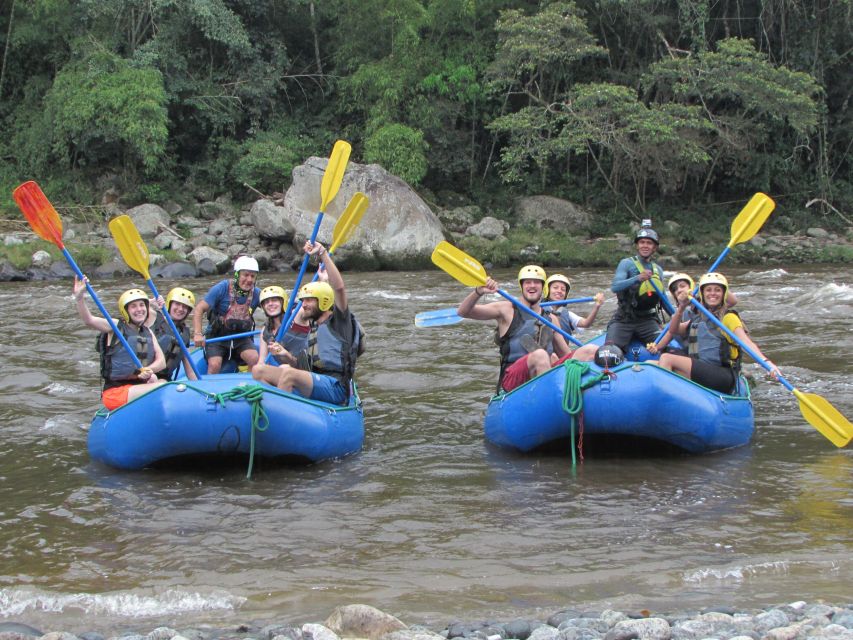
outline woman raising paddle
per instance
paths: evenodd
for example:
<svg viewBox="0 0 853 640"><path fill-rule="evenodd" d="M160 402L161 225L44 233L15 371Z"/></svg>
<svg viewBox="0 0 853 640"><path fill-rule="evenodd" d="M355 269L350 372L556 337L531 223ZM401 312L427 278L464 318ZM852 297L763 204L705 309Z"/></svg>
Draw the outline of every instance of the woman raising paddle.
<svg viewBox="0 0 853 640"><path fill-rule="evenodd" d="M708 388L728 394L735 388L740 370L742 357L740 348L735 344L717 327L702 314L694 314L686 321L682 321L684 311L690 304L688 292L683 289L678 295L678 306L672 318L666 338L670 338L674 335L687 336L688 355L665 353L660 356L659 366L684 376ZM747 346L766 362L772 375L776 377L779 372L775 365L767 359L750 338L738 314L730 309L725 303L729 288L728 280L719 272L705 273L699 280L699 301Z"/></svg>

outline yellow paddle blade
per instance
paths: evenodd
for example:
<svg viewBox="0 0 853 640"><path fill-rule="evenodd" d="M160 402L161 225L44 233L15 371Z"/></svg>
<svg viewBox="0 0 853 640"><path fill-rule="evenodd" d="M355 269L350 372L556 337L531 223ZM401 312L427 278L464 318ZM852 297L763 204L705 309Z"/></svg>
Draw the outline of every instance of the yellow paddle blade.
<svg viewBox="0 0 853 640"><path fill-rule="evenodd" d="M146 280L150 280L149 271L149 252L147 247L130 217L126 215L120 215L109 222L108 227L125 262L134 270L141 274Z"/></svg>
<svg viewBox="0 0 853 640"><path fill-rule="evenodd" d="M731 227L731 237L728 247L730 248L737 244L750 240L760 229L775 208L775 202L767 195L759 192L753 196L733 221Z"/></svg>
<svg viewBox="0 0 853 640"><path fill-rule="evenodd" d="M352 198L344 211L339 218L333 230L333 242L329 250L331 254L341 245L347 242L357 227L369 204L368 196L358 191Z"/></svg>
<svg viewBox="0 0 853 640"><path fill-rule="evenodd" d="M467 254L446 241L441 241L435 248L431 256L433 263L464 285L473 287L485 285L487 278L485 270L479 262Z"/></svg>
<svg viewBox="0 0 853 640"><path fill-rule="evenodd" d="M800 403L800 411L805 419L837 447L846 447L853 439L853 425L834 406L821 396L810 393L804 393L794 388L793 392Z"/></svg>
<svg viewBox="0 0 853 640"><path fill-rule="evenodd" d="M351 151L350 144L342 140L338 140L334 146L327 165L321 184L321 206L320 211L325 212L326 207L336 196L340 187L348 162Z"/></svg>
<svg viewBox="0 0 853 640"><path fill-rule="evenodd" d="M54 244L61 249L65 248L62 241L62 225L61 218L36 182L28 181L18 186L13 192L13 198L35 233L43 239Z"/></svg>

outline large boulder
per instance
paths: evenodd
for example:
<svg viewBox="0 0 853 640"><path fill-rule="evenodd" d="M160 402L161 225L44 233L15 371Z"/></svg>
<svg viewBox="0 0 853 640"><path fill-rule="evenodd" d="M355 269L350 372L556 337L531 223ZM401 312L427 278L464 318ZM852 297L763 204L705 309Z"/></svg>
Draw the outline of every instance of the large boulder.
<svg viewBox="0 0 853 640"><path fill-rule="evenodd" d="M514 204L515 212L520 224L533 226L544 229L551 229L568 232L586 231L589 227L590 221L590 214L568 201L544 195L517 198Z"/></svg>
<svg viewBox="0 0 853 640"><path fill-rule="evenodd" d="M162 231L163 227L168 227L170 220L169 214L161 207L155 204L142 204L127 210L126 214L130 217L140 234L143 236L153 237Z"/></svg>
<svg viewBox="0 0 853 640"><path fill-rule="evenodd" d="M253 204L250 211L250 215L257 232L261 237L273 240L291 240L294 236L296 231L293 224L286 217L286 209L282 206L278 206L266 199L260 199Z"/></svg>
<svg viewBox="0 0 853 640"><path fill-rule="evenodd" d="M359 226L339 253L344 263L365 268L404 268L427 265L432 251L437 243L444 239L441 223L420 197L401 179L389 173L378 165L362 165L350 162L337 196L327 207L317 238L326 245L330 245L335 223L355 193L362 192L369 198L370 204ZM285 215L295 228L295 243L298 245L310 236L321 204L320 189L327 159L312 157L304 164L293 169L293 181L284 198Z"/></svg>
<svg viewBox="0 0 853 640"><path fill-rule="evenodd" d="M189 253L187 257L191 263L195 265L198 270L209 273L209 266L203 263L212 264L216 272L221 273L227 270L231 263L231 260L227 254L216 249L206 246L199 246Z"/></svg>

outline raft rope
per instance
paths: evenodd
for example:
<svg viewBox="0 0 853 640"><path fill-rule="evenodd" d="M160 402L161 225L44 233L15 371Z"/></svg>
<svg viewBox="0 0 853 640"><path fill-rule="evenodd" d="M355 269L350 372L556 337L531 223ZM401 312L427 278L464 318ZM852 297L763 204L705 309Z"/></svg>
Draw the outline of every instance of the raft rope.
<svg viewBox="0 0 853 640"><path fill-rule="evenodd" d="M576 449L580 452L581 461L583 461L582 443L583 439L583 391L602 380L616 374L606 370L582 383L582 378L590 369L589 363L568 359L563 364L565 375L564 390L562 408L571 418L571 442L572 464L573 469L577 466ZM576 425L578 429L579 435L576 447L575 437Z"/></svg>
<svg viewBox="0 0 853 640"><path fill-rule="evenodd" d="M255 433L266 431L270 425L269 418L262 405L262 401L265 389L260 383L235 387L226 392L213 395L214 401L224 407L227 401L237 401L244 400L251 405L252 424L250 441L249 462L246 478L250 479L252 474L255 448Z"/></svg>

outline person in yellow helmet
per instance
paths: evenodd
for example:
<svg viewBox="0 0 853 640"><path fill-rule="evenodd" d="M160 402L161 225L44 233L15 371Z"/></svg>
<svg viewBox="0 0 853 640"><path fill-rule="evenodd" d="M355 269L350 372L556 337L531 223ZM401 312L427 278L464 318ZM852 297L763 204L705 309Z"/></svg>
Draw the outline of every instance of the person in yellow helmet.
<svg viewBox="0 0 853 640"><path fill-rule="evenodd" d="M100 354L100 371L103 382L101 401L108 410L113 410L153 389L164 382L155 374L165 366L165 357L155 335L146 324L149 313L149 301L146 293L138 289L127 290L119 298L118 305L121 318L114 320L116 326L133 349L143 367L138 369L123 345L114 335L107 319L93 316L85 302L86 285L85 280L75 279L72 293L78 314L85 325L100 332L97 347Z"/></svg>
<svg viewBox="0 0 853 640"><path fill-rule="evenodd" d="M305 397L337 405L346 405L350 398L352 378L363 341L363 333L349 308L347 292L340 272L324 246L318 242L304 244L304 252L322 261L328 281L319 280L305 284L300 289L297 297L302 303L302 308L296 317L294 325L307 324L309 332L300 336L301 331L292 327L285 335L285 344L270 342L268 346L270 352L280 364L274 366L259 362L251 372L255 379L276 386L286 392L296 392Z"/></svg>
<svg viewBox="0 0 853 640"><path fill-rule="evenodd" d="M680 291L677 306L667 333L687 338L687 355L665 353L660 356L659 366L684 376L703 386L724 393L731 393L734 389L740 372L742 355L738 346L707 317L697 310L684 322L683 317L687 307L692 307L687 291ZM729 281L719 272L705 273L699 280L699 301L707 309L727 328L770 365L772 375L778 375L778 370L764 355L750 338L745 326L737 313L727 307L726 298L729 291Z"/></svg>
<svg viewBox="0 0 853 640"><path fill-rule="evenodd" d="M503 300L482 304L476 304L483 295L496 293L499 287L494 279L488 278L485 285L476 287L460 304L457 310L458 315L464 318L487 321L497 321L495 340L501 355L498 385L498 391L510 391L530 379L547 371L551 366L552 354L558 359L572 353L563 337L528 314L521 311L509 301ZM540 303L547 294L546 285L547 275L541 266L528 265L521 268L517 277L521 290L521 302L538 314L542 314Z"/></svg>
<svg viewBox="0 0 853 640"><path fill-rule="evenodd" d="M158 377L163 380L172 380L182 361L188 379L195 380L196 378L192 368L183 356L182 350L166 319L163 314L168 313L176 327L185 346L189 347L191 343L191 332L186 322L195 305L195 296L192 291L181 287L175 287L169 291L165 299L161 295L158 299L149 301L150 312L146 325L150 327L157 338L166 359L166 367L157 373Z"/></svg>

